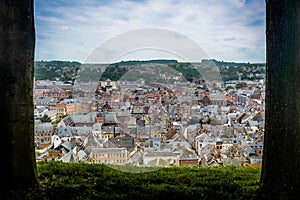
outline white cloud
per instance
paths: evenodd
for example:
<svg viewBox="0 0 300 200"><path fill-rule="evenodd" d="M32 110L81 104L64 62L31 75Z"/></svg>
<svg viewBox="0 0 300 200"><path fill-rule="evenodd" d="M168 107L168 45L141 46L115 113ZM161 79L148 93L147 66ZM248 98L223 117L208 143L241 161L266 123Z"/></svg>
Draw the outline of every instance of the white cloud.
<svg viewBox="0 0 300 200"><path fill-rule="evenodd" d="M67 4L62 1L54 7L47 0L40 5L36 5L36 27L37 37L36 60L50 60L55 59L84 61L93 50L102 43L119 34L129 31L142 28L160 28L175 31L188 37L201 46L208 54L212 58L229 61L264 62L265 58L265 2L260 0L245 1L235 0L222 1L216 0L198 1L194 0L180 1L165 0L167 1L152 0L147 1L114 1L110 2L94 1L75 1L71 4Z"/></svg>
<svg viewBox="0 0 300 200"><path fill-rule="evenodd" d="M167 53L174 55L181 58L181 60L192 62L199 62L203 59L208 59L209 57L205 51L194 41L182 34L170 30L155 28L144 28L123 33L111 38L100 45L89 56L86 62L101 63L110 63L120 59L123 55L130 56L131 52L137 53L137 51L144 52L145 54L145 50L157 51L156 56L162 56L159 54L163 53L164 55Z"/></svg>

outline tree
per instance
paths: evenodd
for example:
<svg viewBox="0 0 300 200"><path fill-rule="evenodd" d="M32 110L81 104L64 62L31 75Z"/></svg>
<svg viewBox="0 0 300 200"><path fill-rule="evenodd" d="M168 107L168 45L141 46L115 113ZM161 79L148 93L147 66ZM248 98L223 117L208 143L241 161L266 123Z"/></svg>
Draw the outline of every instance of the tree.
<svg viewBox="0 0 300 200"><path fill-rule="evenodd" d="M52 121L50 117L46 114L45 113L41 119L41 122L51 122Z"/></svg>
<svg viewBox="0 0 300 200"><path fill-rule="evenodd" d="M270 0L266 2L266 45L267 49L266 72L266 96L265 137L263 161L263 165L261 177L262 188L267 199L299 199L300 193L300 98L300 4L300 0Z"/></svg>
<svg viewBox="0 0 300 200"><path fill-rule="evenodd" d="M235 89L231 86L227 86L225 90L227 91L230 90Z"/></svg>
<svg viewBox="0 0 300 200"><path fill-rule="evenodd" d="M246 88L247 87L247 83L245 82L240 82L236 84L236 89Z"/></svg>
<svg viewBox="0 0 300 200"><path fill-rule="evenodd" d="M0 112L2 128L1 140L2 146L1 150L2 162L1 177L7 177L0 180L9 190L25 189L38 186L37 170L36 168L34 144L34 125L33 102L33 83L35 38L34 19L33 0L13 0L9 1L1 0L0 15L0 78L0 90L2 94L0 102L1 108Z"/></svg>

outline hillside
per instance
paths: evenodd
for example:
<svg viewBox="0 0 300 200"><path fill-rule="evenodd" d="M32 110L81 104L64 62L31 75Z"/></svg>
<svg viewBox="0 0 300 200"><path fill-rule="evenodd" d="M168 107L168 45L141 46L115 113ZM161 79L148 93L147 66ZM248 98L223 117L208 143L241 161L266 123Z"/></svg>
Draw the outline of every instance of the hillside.
<svg viewBox="0 0 300 200"><path fill-rule="evenodd" d="M80 66L81 66L81 63L73 61L35 61L34 64L34 75L36 80L57 80L57 79L61 81L74 81L75 78Z"/></svg>
<svg viewBox="0 0 300 200"><path fill-rule="evenodd" d="M183 77L190 82L199 80L204 78L200 74L205 74L205 78L211 80L219 80L220 78L215 75L220 74L223 81L236 80L240 79L243 80L263 79L265 72L265 63L239 63L218 61L213 59L209 60L204 60L200 63L188 63L178 62L175 60L168 60L130 61L123 61L107 65L103 64L83 64L78 62L64 61L36 61L34 66L35 72L35 80L46 80L44 79L52 80L69 81L74 82L75 78L78 78L77 75L81 75L81 81L90 81L111 79L112 80L118 80L131 70L141 66L165 66L170 69L174 70L178 73L182 73ZM132 78L139 78L140 73L131 73Z"/></svg>

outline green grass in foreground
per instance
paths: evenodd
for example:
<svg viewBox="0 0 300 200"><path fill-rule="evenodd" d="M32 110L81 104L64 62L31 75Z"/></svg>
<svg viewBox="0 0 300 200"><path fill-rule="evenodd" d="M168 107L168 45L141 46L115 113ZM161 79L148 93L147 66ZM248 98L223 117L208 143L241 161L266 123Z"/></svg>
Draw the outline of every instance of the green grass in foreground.
<svg viewBox="0 0 300 200"><path fill-rule="evenodd" d="M142 200L147 199L179 199L183 200L202 199L254 199L259 189L260 168L256 167L233 167L235 166L205 168L193 167L173 167L163 168L151 172L139 173L130 173L117 170L102 164L87 164L79 163L73 164L58 162L40 162L37 163L40 182L42 186L42 194L38 194L31 191L21 194L15 194L15 196L22 196L22 199L93 199L138 199ZM125 166L126 171L135 170L136 167L131 167Z"/></svg>

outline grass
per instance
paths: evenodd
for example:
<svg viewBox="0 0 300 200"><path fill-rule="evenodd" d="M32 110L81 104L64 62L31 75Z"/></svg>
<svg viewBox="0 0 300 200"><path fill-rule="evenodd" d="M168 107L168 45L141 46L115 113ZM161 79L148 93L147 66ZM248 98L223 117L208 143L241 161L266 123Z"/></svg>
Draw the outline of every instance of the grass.
<svg viewBox="0 0 300 200"><path fill-rule="evenodd" d="M260 167L242 167L230 166L205 168L193 167L171 167L158 169L150 172L138 173L131 173L123 171L135 171L145 169L131 166L123 166L121 170L114 169L106 165L77 163L72 164L71 163L53 162L37 162L39 180L42 187L42 192L37 192L34 190L14 194L14 199L53 199L57 200L62 199L122 199L130 200L137 199L143 200L148 199L179 199L183 200L202 199L232 199L236 200L241 199L255 199L257 193L259 189Z"/></svg>

